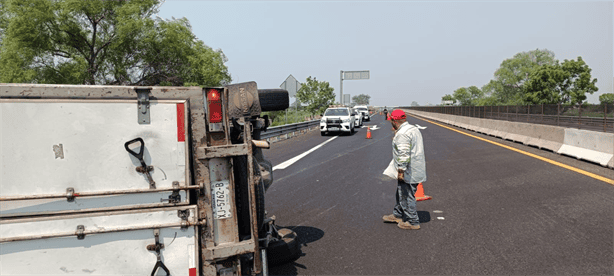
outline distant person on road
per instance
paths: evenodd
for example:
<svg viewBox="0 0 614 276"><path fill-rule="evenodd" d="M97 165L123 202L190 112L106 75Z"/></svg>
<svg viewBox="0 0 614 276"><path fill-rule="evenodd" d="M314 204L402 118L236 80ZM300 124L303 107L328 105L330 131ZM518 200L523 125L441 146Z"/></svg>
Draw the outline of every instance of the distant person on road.
<svg viewBox="0 0 614 276"><path fill-rule="evenodd" d="M387 117L388 111L385 107L383 111L384 115L384 117L387 121L388 115Z"/></svg>
<svg viewBox="0 0 614 276"><path fill-rule="evenodd" d="M412 230L416 230L420 229L420 225L416 207L416 201L415 194L419 183L426 182L426 168L422 136L419 129L415 126L410 124L406 121L406 115L404 111L397 109L391 112L391 123L396 132L394 136L392 144L393 150L393 158L387 171L393 170L388 176L396 176L397 180L396 203L392 214L383 216L384 222L397 223L399 228Z"/></svg>

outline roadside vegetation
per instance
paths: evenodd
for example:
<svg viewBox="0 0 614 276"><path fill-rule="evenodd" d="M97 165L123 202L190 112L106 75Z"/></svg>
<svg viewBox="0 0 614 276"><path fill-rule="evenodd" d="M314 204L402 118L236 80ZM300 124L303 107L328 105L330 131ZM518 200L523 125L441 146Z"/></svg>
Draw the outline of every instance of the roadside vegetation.
<svg viewBox="0 0 614 276"><path fill-rule="evenodd" d="M586 103L586 94L592 94L598 91L596 78L592 78L590 68L580 56L576 59L560 61L556 59L554 52L546 49L537 49L532 51L518 53L511 58L503 61L500 66L494 73L494 78L488 83L480 88L474 86L457 88L452 94L443 95L442 101L451 101L455 104L465 106L527 105L552 104L566 104L575 105ZM612 96L600 97L600 101L611 100Z"/></svg>
<svg viewBox="0 0 614 276"><path fill-rule="evenodd" d="M299 110L293 106L287 109L287 111L263 112L262 115L269 115L270 127L283 125L303 122L313 120L320 117L312 114L304 108L299 107Z"/></svg>
<svg viewBox="0 0 614 276"><path fill-rule="evenodd" d="M163 19L157 16L162 1L155 0L129 1L87 0L43 0L39 1L9 0L0 0L0 82L14 83L77 84L91 85L188 86L218 86L230 82L231 78L225 63L228 59L220 49L215 50L196 38L187 19Z"/></svg>

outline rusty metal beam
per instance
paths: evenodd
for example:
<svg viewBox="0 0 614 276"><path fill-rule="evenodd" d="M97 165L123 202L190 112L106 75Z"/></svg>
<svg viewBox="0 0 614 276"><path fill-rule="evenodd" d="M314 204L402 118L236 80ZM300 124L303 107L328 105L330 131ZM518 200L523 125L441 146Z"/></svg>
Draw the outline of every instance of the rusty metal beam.
<svg viewBox="0 0 614 276"><path fill-rule="evenodd" d="M198 147L196 150L196 155L197 159L207 159L216 158L237 156L244 155L248 155L248 148L246 144L239 144L235 145L216 146L208 147Z"/></svg>
<svg viewBox="0 0 614 276"><path fill-rule="evenodd" d="M203 256L206 260L211 261L227 258L232 256L255 252L254 251L255 245L254 239L241 242L237 243L232 243L222 244L211 248L207 248L203 250Z"/></svg>

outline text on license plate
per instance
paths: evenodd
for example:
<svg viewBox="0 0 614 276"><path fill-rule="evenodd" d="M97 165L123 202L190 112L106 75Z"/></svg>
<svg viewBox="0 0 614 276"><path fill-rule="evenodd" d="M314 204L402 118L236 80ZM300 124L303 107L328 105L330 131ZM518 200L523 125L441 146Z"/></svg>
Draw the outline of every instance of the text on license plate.
<svg viewBox="0 0 614 276"><path fill-rule="evenodd" d="M330 129L329 127L329 131L339 131L339 128L335 127L331 127Z"/></svg>
<svg viewBox="0 0 614 276"><path fill-rule="evenodd" d="M224 181L212 182L211 186L212 194L213 214L215 219L224 219L231 217L230 207L231 209L230 201L229 180L222 180Z"/></svg>

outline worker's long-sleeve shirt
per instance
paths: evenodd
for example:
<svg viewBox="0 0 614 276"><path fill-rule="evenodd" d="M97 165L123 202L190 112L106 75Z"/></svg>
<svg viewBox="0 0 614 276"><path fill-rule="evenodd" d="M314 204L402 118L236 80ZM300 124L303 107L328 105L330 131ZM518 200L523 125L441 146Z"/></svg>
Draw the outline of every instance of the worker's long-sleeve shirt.
<svg viewBox="0 0 614 276"><path fill-rule="evenodd" d="M424 155L424 151L422 135L417 127L406 122L400 126L395 135L392 142L393 152L393 161L396 169L404 170L404 181L408 183L421 183L426 181L426 164Z"/></svg>

